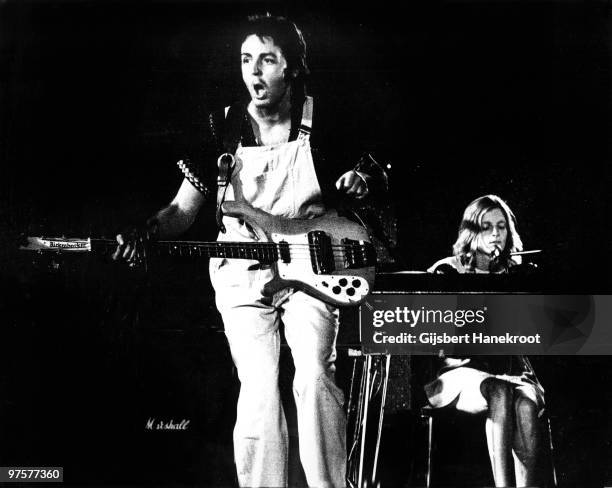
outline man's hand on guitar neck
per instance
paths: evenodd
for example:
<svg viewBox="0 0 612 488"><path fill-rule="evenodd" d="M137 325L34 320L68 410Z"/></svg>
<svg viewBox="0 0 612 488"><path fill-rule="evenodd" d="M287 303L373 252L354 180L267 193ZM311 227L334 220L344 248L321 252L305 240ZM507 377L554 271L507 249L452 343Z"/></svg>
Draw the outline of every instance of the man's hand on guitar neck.
<svg viewBox="0 0 612 488"><path fill-rule="evenodd" d="M147 258L148 244L157 237L158 231L158 225L155 219L150 219L144 228L132 228L124 232L117 234L116 238L118 245L112 257L113 260L117 261L122 260L127 262L130 267L134 267L142 265L147 269Z"/></svg>

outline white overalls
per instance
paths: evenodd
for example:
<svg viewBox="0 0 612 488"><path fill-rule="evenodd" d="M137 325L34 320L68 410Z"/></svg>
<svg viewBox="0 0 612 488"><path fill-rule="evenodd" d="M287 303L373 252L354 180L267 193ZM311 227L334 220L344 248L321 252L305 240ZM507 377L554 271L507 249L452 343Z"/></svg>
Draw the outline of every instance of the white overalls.
<svg viewBox="0 0 612 488"><path fill-rule="evenodd" d="M217 306L223 318L225 330L241 384L234 435L234 450L239 482L242 487L287 487L288 432L278 387L280 342L279 331L280 319L284 323L286 340L291 349L296 369L293 388L297 408L300 456L309 487L345 487L346 455L346 420L343 408L343 394L334 381L336 351L335 345L338 328L338 309L299 291L291 294L279 305L261 295L260 290L273 274L272 270L255 261L223 259L213 259L211 263L211 280L215 289ZM310 218L324 213L321 192L315 172L308 134L311 125L312 99L308 97L304 106L302 124L305 128L296 140L274 146L239 147L236 152L236 167L225 199L243 198L254 206L275 215L291 218ZM223 217L227 232L219 234L219 241L253 241L251 233L238 219Z"/></svg>

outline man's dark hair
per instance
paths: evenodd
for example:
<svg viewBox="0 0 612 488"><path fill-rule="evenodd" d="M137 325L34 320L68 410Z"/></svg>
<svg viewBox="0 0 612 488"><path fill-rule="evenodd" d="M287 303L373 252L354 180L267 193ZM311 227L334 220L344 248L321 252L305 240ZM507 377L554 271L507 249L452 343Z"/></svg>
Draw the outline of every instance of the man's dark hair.
<svg viewBox="0 0 612 488"><path fill-rule="evenodd" d="M254 15L248 17L241 27L240 36L241 43L251 35L255 35L262 39L266 37L272 38L274 42L281 50L287 61L287 69L286 76L291 81L297 96L304 94L304 89L305 80L309 72L306 60L306 45L302 33L296 24L281 16L261 15Z"/></svg>

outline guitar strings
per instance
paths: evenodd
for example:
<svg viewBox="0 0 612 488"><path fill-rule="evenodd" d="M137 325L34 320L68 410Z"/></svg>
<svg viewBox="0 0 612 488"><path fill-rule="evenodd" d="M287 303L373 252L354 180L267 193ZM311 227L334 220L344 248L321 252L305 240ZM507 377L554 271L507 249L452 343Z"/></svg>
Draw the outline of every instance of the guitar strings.
<svg viewBox="0 0 612 488"><path fill-rule="evenodd" d="M239 244L217 243L191 245L179 244L171 244L163 242L158 242L157 245L164 244L171 248L174 247L177 252L188 252L200 250L211 251L219 251L219 247L225 247L229 252L239 250L243 252L281 252L280 244L274 243L247 243L247 245ZM307 252L312 250L322 252L326 249L330 249L335 252L364 252L366 248L361 245L357 247L349 245L334 245L324 248L323 246L315 244L289 244L289 252ZM112 246L116 246L116 243L107 242Z"/></svg>
<svg viewBox="0 0 612 488"><path fill-rule="evenodd" d="M178 248L183 247L183 248L192 246L195 248L216 249L222 246L232 248L258 248L258 246L262 248L268 247L272 249L277 249L285 243L269 242L270 241L258 242L243 242L245 243L219 241L213 242L208 242L204 243L200 241L158 241L154 243L158 246L175 246ZM291 248L299 248L322 249L321 244L299 243L286 243ZM91 239L92 242L97 242L107 244L112 246L116 246L118 242L107 239ZM350 249L354 246L345 244L333 244L328 248L337 249ZM357 244L360 246L363 244Z"/></svg>
<svg viewBox="0 0 612 488"><path fill-rule="evenodd" d="M217 241L219 242L203 243L199 241L158 241L156 245L168 247L171 252L175 251L179 256L197 254L201 256L203 252L207 253L215 250L220 255L211 257L237 258L231 255L238 250L242 255L238 258L243 258L257 260L257 258L278 260L281 254L280 243L270 242L249 242L241 243ZM348 254L356 255L365 254L366 250L361 243L357 247L345 244L333 245L324 248L319 244L313 244L287 243L290 258L298 260L312 260L312 252L329 255L325 250L330 249L332 257L343 259ZM91 239L91 241L111 246L116 246L116 241L104 239ZM220 247L224 247L228 250L219 252ZM257 256L248 256L249 253L258 254Z"/></svg>

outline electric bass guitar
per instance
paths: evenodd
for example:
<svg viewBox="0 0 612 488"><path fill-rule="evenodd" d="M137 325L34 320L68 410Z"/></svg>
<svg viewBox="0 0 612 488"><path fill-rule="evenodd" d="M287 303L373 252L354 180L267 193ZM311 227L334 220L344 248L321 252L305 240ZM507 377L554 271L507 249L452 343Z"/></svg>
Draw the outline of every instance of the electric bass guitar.
<svg viewBox="0 0 612 488"><path fill-rule="evenodd" d="M347 306L358 305L364 301L374 283L376 254L365 228L343 217L328 214L312 219L289 219L270 215L243 202L228 202L223 203L224 214L243 220L252 228L258 240L251 242L152 241L147 249L148 254L239 259L255 260L273 266L276 272L274 278L263 287L262 294L269 296L285 288L295 288L336 306ZM116 240L87 238L88 239L28 237L20 249L33 251L80 252L102 251L109 252L117 247Z"/></svg>

